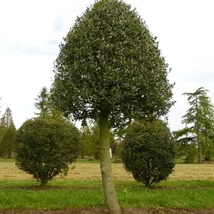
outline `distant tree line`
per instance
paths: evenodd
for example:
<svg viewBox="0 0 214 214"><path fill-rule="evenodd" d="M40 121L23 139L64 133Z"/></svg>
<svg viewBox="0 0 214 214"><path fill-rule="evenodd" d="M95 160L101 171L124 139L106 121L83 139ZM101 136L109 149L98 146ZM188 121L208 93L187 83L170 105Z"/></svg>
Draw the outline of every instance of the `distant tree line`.
<svg viewBox="0 0 214 214"><path fill-rule="evenodd" d="M183 118L182 123L186 126L182 129L173 132L176 149L176 157L182 159L186 163L193 163L197 160L200 164L204 161L211 161L214 156L214 108L210 99L207 94L208 90L202 87L193 92L184 93L183 95L187 96L187 100L190 106ZM99 129L98 124L89 123L89 125L84 125L79 129L80 134L79 157L100 160L100 152ZM11 110L8 106L0 119L0 157L11 158L15 153L15 144L16 128L14 124ZM46 87L43 87L35 101L35 107L39 111L35 113L36 117L45 118L63 118L63 114L56 110L51 103L50 95ZM110 136L110 145L115 161L121 159L121 150L123 146L123 140L126 132L126 128L121 128L123 129L112 130Z"/></svg>

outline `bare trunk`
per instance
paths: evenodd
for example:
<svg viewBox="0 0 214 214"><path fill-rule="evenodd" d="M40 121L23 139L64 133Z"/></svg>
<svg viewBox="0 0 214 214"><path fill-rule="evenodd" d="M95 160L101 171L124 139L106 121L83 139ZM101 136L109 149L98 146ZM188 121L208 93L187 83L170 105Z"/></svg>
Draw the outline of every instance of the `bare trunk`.
<svg viewBox="0 0 214 214"><path fill-rule="evenodd" d="M45 181L40 181L40 186L43 187L47 185L48 181L49 180L43 180Z"/></svg>
<svg viewBox="0 0 214 214"><path fill-rule="evenodd" d="M201 146L200 135L199 137L200 133L200 128L199 124L198 120L199 122L198 109L198 98L196 98L196 112L197 110L196 115L196 119L197 117L196 123L197 137L198 154L198 161L200 165L202 162Z"/></svg>
<svg viewBox="0 0 214 214"><path fill-rule="evenodd" d="M201 154L201 142L200 142L200 137L198 135L197 140L198 141L197 144L198 144L198 160L200 165L202 163L202 154ZM199 135L199 134L198 134Z"/></svg>
<svg viewBox="0 0 214 214"><path fill-rule="evenodd" d="M108 113L104 111L100 113L99 117L100 133L100 157L101 155L100 163L102 178L103 186L104 190L105 198L110 214L119 214L122 212L121 211L116 194L116 192L113 181L110 157L110 138L109 140L110 134L108 120Z"/></svg>

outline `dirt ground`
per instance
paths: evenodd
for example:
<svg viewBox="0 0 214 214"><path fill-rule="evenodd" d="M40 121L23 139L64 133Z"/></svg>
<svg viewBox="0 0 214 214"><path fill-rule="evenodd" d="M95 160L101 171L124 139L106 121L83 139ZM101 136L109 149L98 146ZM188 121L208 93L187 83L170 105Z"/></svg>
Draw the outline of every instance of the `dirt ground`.
<svg viewBox="0 0 214 214"><path fill-rule="evenodd" d="M109 213L106 207L100 207L98 208L76 209L53 210L0 210L0 214L107 214ZM188 209L182 209L174 208L176 209L168 208L170 209L162 208L124 208L123 210L123 214L214 214L214 209L202 209L198 210Z"/></svg>

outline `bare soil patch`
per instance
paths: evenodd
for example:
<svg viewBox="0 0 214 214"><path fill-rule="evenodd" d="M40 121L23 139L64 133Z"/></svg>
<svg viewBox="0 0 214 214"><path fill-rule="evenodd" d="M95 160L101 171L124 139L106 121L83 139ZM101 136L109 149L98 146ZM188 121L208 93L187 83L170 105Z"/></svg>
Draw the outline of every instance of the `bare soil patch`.
<svg viewBox="0 0 214 214"><path fill-rule="evenodd" d="M124 208L123 210L123 214L214 214L214 209L193 209L167 208ZM109 213L106 207L99 207L97 208L78 209L74 209L54 210L0 210L0 214L107 214Z"/></svg>

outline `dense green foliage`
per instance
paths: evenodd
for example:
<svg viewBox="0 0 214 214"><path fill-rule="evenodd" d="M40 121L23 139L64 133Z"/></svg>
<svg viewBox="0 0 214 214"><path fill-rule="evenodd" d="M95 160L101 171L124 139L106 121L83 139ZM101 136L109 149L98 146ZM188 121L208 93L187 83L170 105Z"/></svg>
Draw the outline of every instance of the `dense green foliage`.
<svg viewBox="0 0 214 214"><path fill-rule="evenodd" d="M80 151L80 153L81 157L85 157L94 158L95 160L99 160L100 158L100 147L99 130L99 126L96 124L88 126L86 126L82 127L81 130ZM118 145L115 141L113 132L111 132L110 135L110 147L113 155L115 154L117 145Z"/></svg>
<svg viewBox="0 0 214 214"><path fill-rule="evenodd" d="M50 110L49 95L48 91L46 87L43 87L40 92L38 96L35 100L36 100L35 105L36 109L40 110L39 111L39 113L34 113L40 117L44 118L48 116L50 114Z"/></svg>
<svg viewBox="0 0 214 214"><path fill-rule="evenodd" d="M182 122L186 127L173 133L180 147L184 149L186 157L186 162L194 161L193 157L198 154L198 162L202 164L202 160L209 160L214 153L214 107L212 104L210 99L207 94L208 90L207 90L200 86L195 92L191 93L184 93L188 100L190 107L187 111L183 118ZM197 147L198 151L197 150L194 156L194 149L188 145L191 144ZM189 155L191 153L192 157L193 158L189 159Z"/></svg>
<svg viewBox="0 0 214 214"><path fill-rule="evenodd" d="M17 145L16 152L16 165L21 169L34 176L42 185L46 185L48 181L52 179L55 176L61 173L66 175L68 168L68 164L74 161L78 157L79 145L79 131L71 124L68 121L38 118L36 119L27 120L19 129L17 135L16 141Z"/></svg>
<svg viewBox="0 0 214 214"><path fill-rule="evenodd" d="M132 124L125 137L124 142L122 153L122 160L127 171L132 172L134 178L138 181L144 183L146 187L148 187L161 181L161 180L165 180L172 171L174 166L174 160L175 156L174 145L170 131L166 124L160 120L155 120L151 122L146 122L136 123Z"/></svg>
<svg viewBox="0 0 214 214"><path fill-rule="evenodd" d="M197 153L198 155L197 148L197 147L195 143L188 144L184 144L176 143L175 148L176 146L176 158L180 160L182 164L183 163L188 163L186 164L196 163L198 158Z"/></svg>
<svg viewBox="0 0 214 214"><path fill-rule="evenodd" d="M2 116L0 120L0 156L2 157L11 158L12 154L14 150L15 137L16 133L16 129L14 123L13 124L12 111L9 109L11 108L6 108L5 112Z"/></svg>
<svg viewBox="0 0 214 214"><path fill-rule="evenodd" d="M66 114L72 113L75 119L80 119L84 120L87 118L97 120L101 111L107 112L109 120L112 125L116 126L128 118L144 117L154 115L166 115L172 104L171 98L172 94L171 90L172 86L167 79L168 72L167 65L158 48L158 43L155 37L151 35L144 21L139 17L135 11L131 10L131 6L116 0L100 0L94 4L92 8L88 8L82 17L78 18L60 46L60 52L55 63L55 78L52 89L52 98L57 106Z"/></svg>
<svg viewBox="0 0 214 214"><path fill-rule="evenodd" d="M34 104L36 108L39 112L37 112L34 114L38 116L36 117L44 118L61 119L63 118L63 113L57 110L52 103L50 98L50 94L46 87L43 87L39 93L36 99L34 100L36 100L35 104Z"/></svg>
<svg viewBox="0 0 214 214"><path fill-rule="evenodd" d="M99 148L100 150L99 132L99 127L96 125L92 126L86 126L82 127L81 132L81 138L80 143L81 147L80 152L81 156L84 157L86 156L90 158L94 158L95 160L99 160L100 158L100 153Z"/></svg>
<svg viewBox="0 0 214 214"><path fill-rule="evenodd" d="M173 103L171 100L173 84L170 84L167 78L168 72L168 66L161 55L156 38L149 31L145 23L131 7L122 1L116 0L98 0L91 8L87 8L84 14L76 19L74 26L69 31L60 47L60 52L55 62L55 76L51 91L51 97L56 106L66 115L72 114L74 118L84 121L89 118L99 123L100 132L100 147L101 169L105 195L108 206L111 213L121 213L117 199L115 189L113 184L109 151L110 145L110 127L119 127L131 119L135 118L152 117L166 115Z"/></svg>

